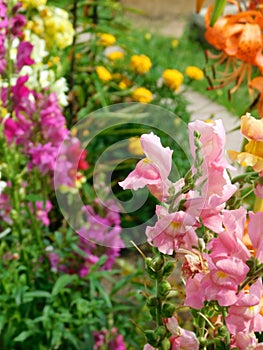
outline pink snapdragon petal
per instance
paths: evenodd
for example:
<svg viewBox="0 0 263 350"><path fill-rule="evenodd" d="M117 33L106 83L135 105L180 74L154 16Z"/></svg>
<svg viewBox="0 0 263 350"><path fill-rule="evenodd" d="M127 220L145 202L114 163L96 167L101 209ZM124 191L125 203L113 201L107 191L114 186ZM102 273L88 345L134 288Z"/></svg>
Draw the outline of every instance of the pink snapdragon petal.
<svg viewBox="0 0 263 350"><path fill-rule="evenodd" d="M171 170L172 160L172 155L173 151L168 147L164 148L161 143L160 138L152 133L142 135L140 139L142 147L147 157L138 162L135 169L130 173L124 181L119 182L119 185L125 189L132 189L137 190L146 186L148 186L149 191L161 201L166 199L169 195L169 188L171 183L168 179Z"/></svg>
<svg viewBox="0 0 263 350"><path fill-rule="evenodd" d="M262 238L263 234L263 224L262 226L263 220L263 212L259 212L255 213L251 212L249 214L248 233L253 246L256 250L256 256L262 263L263 261L263 242Z"/></svg>
<svg viewBox="0 0 263 350"><path fill-rule="evenodd" d="M157 165L159 169L160 175L163 179L167 178L169 176L171 169L172 161L172 157L173 151L168 147L163 147L161 143L160 138L152 133L148 134L143 134L140 139L141 144L147 159L150 159L153 163Z"/></svg>
<svg viewBox="0 0 263 350"><path fill-rule="evenodd" d="M177 212L173 213L168 213L167 209L161 206L156 206L156 212L159 218L154 227L146 227L146 235L150 244L158 248L160 252L171 255L177 248L182 247L190 249L197 244L197 236L193 227L196 222L195 218L188 214L182 211Z"/></svg>

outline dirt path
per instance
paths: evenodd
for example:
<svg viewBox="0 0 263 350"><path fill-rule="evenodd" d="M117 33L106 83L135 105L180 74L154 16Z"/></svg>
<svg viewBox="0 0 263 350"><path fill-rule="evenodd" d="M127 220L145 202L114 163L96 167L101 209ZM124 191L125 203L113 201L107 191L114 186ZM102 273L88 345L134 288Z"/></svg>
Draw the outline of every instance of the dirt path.
<svg viewBox="0 0 263 350"><path fill-rule="evenodd" d="M187 21L195 10L195 6L196 0L121 0L121 2L124 6L136 9L140 11L140 14L132 14L127 11L127 15L133 20L135 26L148 28L152 32L157 32L161 34L173 36L177 38L181 36ZM212 0L204 0L204 6L207 6L213 2Z"/></svg>

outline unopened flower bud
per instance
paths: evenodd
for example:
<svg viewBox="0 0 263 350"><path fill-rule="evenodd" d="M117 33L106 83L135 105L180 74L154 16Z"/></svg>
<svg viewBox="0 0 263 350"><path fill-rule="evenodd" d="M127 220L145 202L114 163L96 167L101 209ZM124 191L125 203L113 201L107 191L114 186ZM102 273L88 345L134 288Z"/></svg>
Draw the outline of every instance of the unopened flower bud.
<svg viewBox="0 0 263 350"><path fill-rule="evenodd" d="M152 259L151 267L155 272L156 270L156 272L161 270L164 264L164 260L163 256L159 255L161 256L157 256Z"/></svg>
<svg viewBox="0 0 263 350"><path fill-rule="evenodd" d="M170 303L164 303L162 307L161 313L163 318L168 318L172 317L176 309L175 305L174 305Z"/></svg>
<svg viewBox="0 0 263 350"><path fill-rule="evenodd" d="M162 340L161 346L161 350L170 350L171 346L170 340L167 338L166 338Z"/></svg>
<svg viewBox="0 0 263 350"><path fill-rule="evenodd" d="M170 275L173 271L175 267L175 263L171 261L170 261L166 263L163 269L163 276L164 278L170 276Z"/></svg>
<svg viewBox="0 0 263 350"><path fill-rule="evenodd" d="M171 286L169 282L164 280L160 282L158 290L158 293L161 298L165 298L171 289Z"/></svg>
<svg viewBox="0 0 263 350"><path fill-rule="evenodd" d="M149 308L158 306L160 302L158 298L153 296L151 297L149 297L147 301L147 305Z"/></svg>
<svg viewBox="0 0 263 350"><path fill-rule="evenodd" d="M159 342L164 339L167 333L167 330L165 326L160 326L156 329L155 334L156 338L158 341Z"/></svg>
<svg viewBox="0 0 263 350"><path fill-rule="evenodd" d="M155 331L151 330L145 330L144 333L148 343L154 347L158 346L158 341L156 340Z"/></svg>

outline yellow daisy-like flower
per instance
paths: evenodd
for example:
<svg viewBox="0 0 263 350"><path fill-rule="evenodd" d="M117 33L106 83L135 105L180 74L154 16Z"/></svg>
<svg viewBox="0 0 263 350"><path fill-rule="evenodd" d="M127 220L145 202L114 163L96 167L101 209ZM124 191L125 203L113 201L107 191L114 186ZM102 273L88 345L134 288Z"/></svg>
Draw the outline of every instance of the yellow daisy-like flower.
<svg viewBox="0 0 263 350"><path fill-rule="evenodd" d="M116 39L114 35L107 33L102 33L98 34L98 35L100 39L98 43L103 46L109 46L113 45L116 41Z"/></svg>
<svg viewBox="0 0 263 350"><path fill-rule="evenodd" d="M185 71L185 73L190 79L197 80L202 80L204 78L204 74L202 70L199 68L195 66L188 66Z"/></svg>
<svg viewBox="0 0 263 350"><path fill-rule="evenodd" d="M232 161L236 161L242 166L251 166L256 171L262 173L263 171L263 119L258 120L253 117L248 113L241 117L241 131L244 136L249 140L245 147L245 152L228 151L228 155Z"/></svg>
<svg viewBox="0 0 263 350"><path fill-rule="evenodd" d="M103 66L99 66L97 67L96 68L96 72L98 76L101 81L106 82L112 80L112 74Z"/></svg>
<svg viewBox="0 0 263 350"><path fill-rule="evenodd" d="M134 101L144 103L150 103L152 101L153 97L151 91L143 87L138 87L140 88L136 88L133 92L132 97Z"/></svg>
<svg viewBox="0 0 263 350"><path fill-rule="evenodd" d="M143 55L133 55L131 58L130 63L132 70L139 74L144 74L148 72L151 68L152 67L152 63L149 57L145 55L141 54Z"/></svg>
<svg viewBox="0 0 263 350"><path fill-rule="evenodd" d="M179 90L180 87L183 82L184 78L183 74L179 71L175 69L167 69L163 72L162 76L165 84L166 85L172 90L176 90L175 91Z"/></svg>
<svg viewBox="0 0 263 350"><path fill-rule="evenodd" d="M140 142L140 138L138 137L131 137L130 139L129 137L129 142L128 149L131 154L138 155L144 155L144 151L143 150Z"/></svg>
<svg viewBox="0 0 263 350"><path fill-rule="evenodd" d="M47 1L48 0L22 0L22 2L23 6L28 7L37 8L41 6L45 6Z"/></svg>
<svg viewBox="0 0 263 350"><path fill-rule="evenodd" d="M108 59L109 59L113 61L118 60L120 60L124 58L124 52L120 51L112 51L114 52L109 52L111 53L107 54Z"/></svg>

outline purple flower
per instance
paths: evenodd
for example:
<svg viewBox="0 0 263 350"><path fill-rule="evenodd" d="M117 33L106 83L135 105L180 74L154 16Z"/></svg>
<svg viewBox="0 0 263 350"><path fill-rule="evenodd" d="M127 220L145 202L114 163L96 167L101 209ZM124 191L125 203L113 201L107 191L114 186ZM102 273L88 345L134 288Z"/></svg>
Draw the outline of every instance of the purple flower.
<svg viewBox="0 0 263 350"><path fill-rule="evenodd" d="M16 61L16 65L18 70L21 70L23 66L28 65L32 65L35 61L32 59L30 57L31 54L33 49L33 45L32 44L28 42L23 41L21 42L20 42L18 47Z"/></svg>
<svg viewBox="0 0 263 350"><path fill-rule="evenodd" d="M29 168L32 168L32 166L36 166L42 174L46 174L50 171L54 171L55 162L57 155L58 150L56 146L55 148L50 142L47 143L43 145L41 144L36 144L38 145L32 147L29 151L29 153L31 157L31 161L29 164Z"/></svg>

